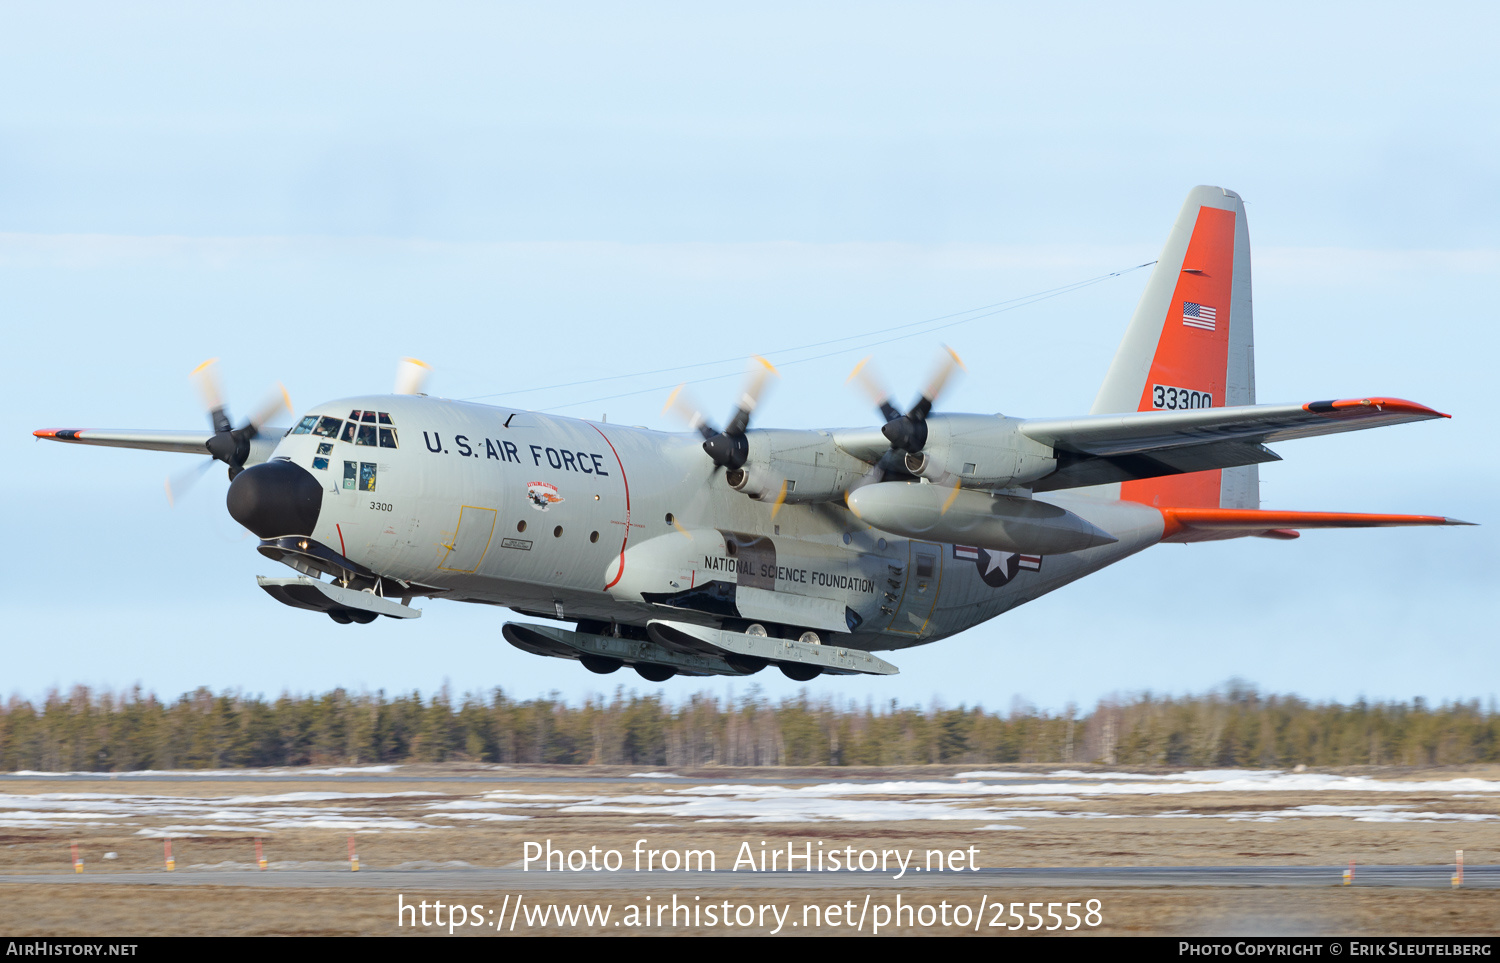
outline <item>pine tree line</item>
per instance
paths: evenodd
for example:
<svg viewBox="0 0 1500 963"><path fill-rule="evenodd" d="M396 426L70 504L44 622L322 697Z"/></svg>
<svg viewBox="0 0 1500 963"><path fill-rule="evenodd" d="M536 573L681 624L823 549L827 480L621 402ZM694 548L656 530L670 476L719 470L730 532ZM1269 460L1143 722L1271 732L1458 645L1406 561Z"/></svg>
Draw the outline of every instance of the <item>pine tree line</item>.
<svg viewBox="0 0 1500 963"><path fill-rule="evenodd" d="M1233 683L1226 690L1184 698L1139 696L1101 701L1091 712L1048 713L1019 703L1003 714L976 707L875 705L802 697L770 702L756 690L731 702L701 693L678 703L622 690L573 705L556 698L516 701L499 689L454 700L445 690L433 696L332 692L274 699L200 689L169 703L138 690L119 694L78 687L66 696L55 692L37 704L15 697L0 709L0 770L108 771L456 761L661 766L804 766L1022 763L1256 767L1386 764L1442 765L1500 761L1500 714L1475 702L1429 706L1420 698L1408 703L1312 703L1293 696L1262 696L1250 687Z"/></svg>

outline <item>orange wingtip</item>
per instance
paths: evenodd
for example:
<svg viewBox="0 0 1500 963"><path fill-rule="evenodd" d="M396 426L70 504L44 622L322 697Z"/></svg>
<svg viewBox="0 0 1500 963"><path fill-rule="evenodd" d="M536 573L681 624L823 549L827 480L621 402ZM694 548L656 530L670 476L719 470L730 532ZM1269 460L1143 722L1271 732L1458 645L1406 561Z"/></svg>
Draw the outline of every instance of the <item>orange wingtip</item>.
<svg viewBox="0 0 1500 963"><path fill-rule="evenodd" d="M83 429L40 429L33 432L34 437L58 440L76 440L78 436L82 433Z"/></svg>
<svg viewBox="0 0 1500 963"><path fill-rule="evenodd" d="M1405 399L1381 397L1368 397L1370 398L1334 400L1308 403L1302 406L1304 410L1333 417L1357 415L1369 413L1393 413L1432 417L1452 418L1449 414L1443 413L1431 408Z"/></svg>
<svg viewBox="0 0 1500 963"><path fill-rule="evenodd" d="M1474 524L1443 516L1367 513L1312 512L1234 509L1198 508L1161 508L1166 525L1164 539L1188 529L1253 532L1292 531L1299 529L1459 525Z"/></svg>

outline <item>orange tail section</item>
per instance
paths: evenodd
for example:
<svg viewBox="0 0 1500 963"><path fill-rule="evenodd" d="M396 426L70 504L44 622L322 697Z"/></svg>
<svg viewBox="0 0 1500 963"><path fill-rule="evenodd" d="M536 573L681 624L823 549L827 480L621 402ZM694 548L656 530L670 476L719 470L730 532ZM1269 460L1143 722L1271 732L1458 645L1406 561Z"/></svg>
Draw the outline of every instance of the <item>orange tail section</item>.
<svg viewBox="0 0 1500 963"><path fill-rule="evenodd" d="M1196 187L1188 195L1092 410L1096 414L1255 404L1249 241L1243 203L1237 194L1217 187ZM1257 467L1246 466L1122 482L1117 497L1158 507L1255 509L1259 504Z"/></svg>

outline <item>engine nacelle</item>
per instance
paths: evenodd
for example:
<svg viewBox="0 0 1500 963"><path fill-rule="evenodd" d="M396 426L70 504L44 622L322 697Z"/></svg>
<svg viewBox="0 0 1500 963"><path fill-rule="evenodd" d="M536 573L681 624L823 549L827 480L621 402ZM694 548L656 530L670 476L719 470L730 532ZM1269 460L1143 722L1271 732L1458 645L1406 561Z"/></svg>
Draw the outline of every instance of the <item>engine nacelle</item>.
<svg viewBox="0 0 1500 963"><path fill-rule="evenodd" d="M841 500L848 489L858 478L869 472L871 466L838 448L828 431L756 430L747 433L748 456L744 467L726 472L726 482L733 488L753 498L769 501L778 498L783 481L787 487L785 502L792 503Z"/></svg>
<svg viewBox="0 0 1500 963"><path fill-rule="evenodd" d="M964 488L997 489L1028 485L1052 473L1056 468L1057 460L1053 449L1022 434L1019 429L1022 420L996 415L951 414L930 416L927 420L927 438L921 452L906 456L906 466L909 471L938 485L950 488L956 484Z"/></svg>

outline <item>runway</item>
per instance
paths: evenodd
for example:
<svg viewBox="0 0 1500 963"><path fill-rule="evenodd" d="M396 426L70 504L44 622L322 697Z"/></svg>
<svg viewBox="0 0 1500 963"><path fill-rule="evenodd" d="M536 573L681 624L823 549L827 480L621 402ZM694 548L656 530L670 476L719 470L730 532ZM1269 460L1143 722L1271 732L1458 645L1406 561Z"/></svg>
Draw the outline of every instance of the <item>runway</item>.
<svg viewBox="0 0 1500 963"><path fill-rule="evenodd" d="M382 889L424 893L637 890L684 891L747 889L808 890L845 889L857 890L1055 888L1090 890L1099 888L1234 887L1341 887L1346 866L1108 866L1098 867L989 868L945 873L910 872L898 879L887 873L841 872L530 872L514 868L414 869L390 870L363 867L359 872L328 870L189 870L173 872L125 872L0 875L0 884L67 884L86 888L104 885L199 886L289 888ZM1352 887L1452 889L1453 865L1357 865ZM1465 866L1463 889L1500 889L1500 865Z"/></svg>

